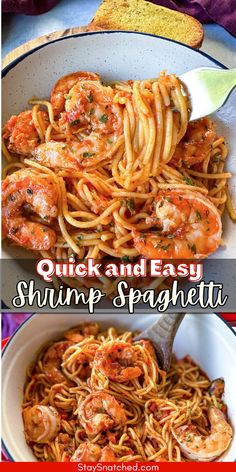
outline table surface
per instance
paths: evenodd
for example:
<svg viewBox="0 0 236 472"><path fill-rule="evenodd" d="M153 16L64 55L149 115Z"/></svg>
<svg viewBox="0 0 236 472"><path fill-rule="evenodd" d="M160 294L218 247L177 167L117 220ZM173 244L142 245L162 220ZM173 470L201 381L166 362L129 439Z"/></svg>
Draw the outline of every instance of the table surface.
<svg viewBox="0 0 236 472"><path fill-rule="evenodd" d="M88 24L92 18L102 0L62 0L52 10L42 15L32 16L8 14L3 14L2 39L2 55L3 57L13 49L30 40L51 32L64 29ZM204 25L205 33L205 38L201 50L210 55L228 67L236 67L236 38L232 36L221 27L214 24Z"/></svg>

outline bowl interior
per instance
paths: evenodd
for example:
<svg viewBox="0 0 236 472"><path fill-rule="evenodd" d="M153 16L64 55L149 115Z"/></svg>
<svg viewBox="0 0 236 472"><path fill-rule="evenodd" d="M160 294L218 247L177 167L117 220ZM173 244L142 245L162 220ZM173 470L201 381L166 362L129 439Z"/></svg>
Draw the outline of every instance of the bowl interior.
<svg viewBox="0 0 236 472"><path fill-rule="evenodd" d="M42 314L34 315L24 323L12 338L4 350L2 362L3 385L2 402L4 406L2 418L2 435L6 451L12 460L26 462L35 461L32 451L26 444L23 432L23 424L21 414L21 406L24 381L27 367L34 359L38 350L45 342L60 337L61 333L70 327L86 320L95 320L105 326L113 325L121 328L132 330L141 330L154 322L159 315L139 315L131 316L103 315L89 316L85 314L69 314L51 315ZM208 375L212 379L219 377L223 377L225 381L225 401L228 406L228 412L234 431L236 427L236 413L235 402L236 380L235 368L236 362L236 349L235 336L228 326L216 315L187 315L180 327L174 343L174 351L179 358L189 353ZM235 461L236 438L235 434L229 450L219 459L223 461Z"/></svg>

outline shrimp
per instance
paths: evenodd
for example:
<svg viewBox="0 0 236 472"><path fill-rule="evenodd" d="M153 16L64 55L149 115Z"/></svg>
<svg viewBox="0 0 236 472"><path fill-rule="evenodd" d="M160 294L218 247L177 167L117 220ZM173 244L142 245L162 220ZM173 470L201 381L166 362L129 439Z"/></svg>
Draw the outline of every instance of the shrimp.
<svg viewBox="0 0 236 472"><path fill-rule="evenodd" d="M55 84L51 92L50 101L52 105L53 109L55 115L57 115L64 110L66 96L71 88L79 81L84 81L88 80L93 81L98 81L100 80L98 75L94 73L81 71L82 72L77 72L66 75L60 78Z"/></svg>
<svg viewBox="0 0 236 472"><path fill-rule="evenodd" d="M172 432L183 454L188 458L194 461L208 462L214 460L224 452L228 447L232 439L232 429L230 425L226 420L224 414L217 407L210 407L209 412L209 419L211 426L210 434L206 436L203 436L197 433L196 428L192 425L184 425L176 429L172 428Z"/></svg>
<svg viewBox="0 0 236 472"><path fill-rule="evenodd" d="M67 380L63 373L61 369L62 359L65 352L73 343L69 341L60 341L62 342L53 343L46 351L43 357L43 369L48 379L52 384L64 382L66 380Z"/></svg>
<svg viewBox="0 0 236 472"><path fill-rule="evenodd" d="M212 145L216 138L216 134L214 124L210 119L206 117L196 121L190 122L188 125L187 132L177 146L173 156L170 163L175 167L180 167L183 165L186 167L201 163L209 154L211 150Z"/></svg>
<svg viewBox="0 0 236 472"><path fill-rule="evenodd" d="M102 450L100 459L98 460L101 462L116 462L116 457L113 451L109 446L105 446Z"/></svg>
<svg viewBox="0 0 236 472"><path fill-rule="evenodd" d="M198 193L194 193L190 191L174 190L168 190L164 191L160 191L155 200L155 205L154 214L150 217L146 219L147 223L156 225L156 232L142 233L133 228L132 235L134 239L134 246L139 253L150 259L178 259L204 258L215 251L218 247L221 241L222 228L221 219L217 209L208 198Z"/></svg>
<svg viewBox="0 0 236 472"><path fill-rule="evenodd" d="M91 135L80 142L80 141L59 142L53 141L40 144L32 153L32 158L42 165L52 168L79 170L96 165L103 160L109 158L109 151L111 147L111 143L103 140L93 134Z"/></svg>
<svg viewBox="0 0 236 472"><path fill-rule="evenodd" d="M98 392L92 393L86 397L84 401L80 405L78 409L78 416L81 424L85 430L88 435L96 435L101 432L109 430L115 427L124 427L126 423L126 416L125 412L123 408L112 395L100 391Z"/></svg>
<svg viewBox="0 0 236 472"><path fill-rule="evenodd" d="M92 322L90 323L85 323L81 325L75 327L65 332L64 335L65 338L76 343L80 342L81 341L86 337L91 336L95 336L97 335L99 331L99 327L98 323Z"/></svg>
<svg viewBox="0 0 236 472"><path fill-rule="evenodd" d="M26 439L29 442L33 441L33 442L41 444L47 443L51 441L55 438L59 431L61 426L61 421L60 416L55 408L51 406L39 405L35 405L32 407L28 407L23 410L23 415L24 427Z"/></svg>
<svg viewBox="0 0 236 472"><path fill-rule="evenodd" d="M137 361L137 353L134 346L132 346L128 343L120 341L116 342L111 341L97 350L95 356L93 364L100 372L111 380L118 382L126 382L130 380L134 379L142 375L142 370L136 365Z"/></svg>
<svg viewBox="0 0 236 472"><path fill-rule="evenodd" d="M222 396L224 392L225 383L223 379L221 378L220 378L213 380L211 383L209 391L210 395L213 396L213 394L216 398L221 399Z"/></svg>
<svg viewBox="0 0 236 472"><path fill-rule="evenodd" d="M56 232L44 224L37 222L30 221L28 215L33 214L37 214L44 222L51 223L57 216L57 211L58 191L55 183L50 176L37 174L29 169L22 169L10 175L2 182L2 238L7 238L13 241L17 244L27 249L38 250L47 250L54 246L56 241Z"/></svg>
<svg viewBox="0 0 236 472"><path fill-rule="evenodd" d="M114 453L110 447L106 445L102 450L101 448L98 444L94 444L88 441L80 444L73 455L70 460L72 462L114 462L116 461L116 457Z"/></svg>
<svg viewBox="0 0 236 472"><path fill-rule="evenodd" d="M9 151L21 155L31 155L32 151L39 145L40 139L32 118L32 110L22 111L18 116L13 115L8 121L3 128L3 138L7 140L6 144ZM40 115L46 126L49 124L47 112L39 111Z"/></svg>
<svg viewBox="0 0 236 472"><path fill-rule="evenodd" d="M109 86L105 86L97 81L86 81L84 82L77 82L70 90L65 103L65 113L62 113L59 121L59 125L63 131L70 134L72 132L86 129L91 133L92 131L100 135L106 136L108 138L113 135L117 137L121 134L123 126L122 109L118 103L114 103L114 99L115 91Z"/></svg>

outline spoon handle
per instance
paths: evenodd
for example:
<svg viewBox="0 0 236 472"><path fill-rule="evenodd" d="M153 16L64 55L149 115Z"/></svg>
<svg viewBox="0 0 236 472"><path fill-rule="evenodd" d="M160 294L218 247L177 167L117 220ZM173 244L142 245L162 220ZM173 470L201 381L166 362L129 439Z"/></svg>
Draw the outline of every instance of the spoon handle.
<svg viewBox="0 0 236 472"><path fill-rule="evenodd" d="M153 344L155 348L157 354L159 366L163 369L168 370L171 359L173 342L178 328L185 315L184 313L166 313L161 316L158 321L148 328L135 338L135 340L145 339L149 339Z"/></svg>

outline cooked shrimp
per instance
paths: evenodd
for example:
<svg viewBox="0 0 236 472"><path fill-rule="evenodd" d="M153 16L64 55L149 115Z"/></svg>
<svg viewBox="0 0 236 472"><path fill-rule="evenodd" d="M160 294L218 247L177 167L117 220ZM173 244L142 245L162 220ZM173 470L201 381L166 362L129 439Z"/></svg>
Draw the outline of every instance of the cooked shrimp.
<svg viewBox="0 0 236 472"><path fill-rule="evenodd" d="M103 86L99 81L86 81L84 82L78 82L70 90L65 103L65 113L62 113L59 122L60 127L64 130L69 133L85 128L100 135L106 135L109 139L109 135L119 136L122 131L122 108L118 103L114 103L114 98L115 92L110 86Z"/></svg>
<svg viewBox="0 0 236 472"><path fill-rule="evenodd" d="M32 110L22 111L18 116L13 115L5 125L3 129L3 138L7 140L6 145L9 151L21 155L30 155L40 142L39 136L34 124L32 117ZM38 111L40 114L43 121L44 121L45 125L49 125L47 113L42 111Z"/></svg>
<svg viewBox="0 0 236 472"><path fill-rule="evenodd" d="M47 376L48 380L53 384L62 382L67 380L63 373L61 369L62 359L64 354L68 347L72 345L73 343L69 341L61 341L54 344L47 349L42 360L43 364L44 371Z"/></svg>
<svg viewBox="0 0 236 472"><path fill-rule="evenodd" d="M128 343L120 341L115 342L111 341L97 350L95 356L93 365L103 374L111 380L118 382L126 382L130 380L134 379L142 375L142 370L136 365L137 361L137 354L135 348Z"/></svg>
<svg viewBox="0 0 236 472"><path fill-rule="evenodd" d="M51 406L40 405L36 405L29 408L24 409L23 412L24 427L26 439L29 442L41 443L41 444L50 442L55 438L59 431L61 426L61 421L60 416L55 408Z"/></svg>
<svg viewBox="0 0 236 472"><path fill-rule="evenodd" d="M88 80L93 81L98 81L100 80L98 75L94 73L90 72L80 71L82 72L77 72L66 75L60 78L59 79L54 86L51 92L50 100L54 111L55 115L57 115L64 110L66 96L71 88L79 81L84 81Z"/></svg>
<svg viewBox="0 0 236 472"><path fill-rule="evenodd" d="M81 443L74 453L70 460L72 462L114 462L116 461L116 457L114 453L110 447L106 445L102 450L99 445L91 443L92 442L86 441L88 442Z"/></svg>
<svg viewBox="0 0 236 472"><path fill-rule="evenodd" d="M216 208L207 197L195 192L178 190L169 190L165 191L160 191L155 200L155 207L154 214L145 220L150 224L151 223L156 226L156 232L142 233L135 229L131 231L134 239L134 246L139 253L150 259L159 259L169 258L173 259L204 258L218 249L221 240L222 226L220 216Z"/></svg>
<svg viewBox="0 0 236 472"><path fill-rule="evenodd" d="M113 451L109 446L105 446L102 450L100 459L98 460L101 462L116 462L116 457Z"/></svg>
<svg viewBox="0 0 236 472"><path fill-rule="evenodd" d="M210 395L213 396L213 394L216 398L221 399L222 396L224 392L225 383L223 379L221 378L220 378L213 380L211 383L209 391Z"/></svg>
<svg viewBox="0 0 236 472"><path fill-rule="evenodd" d="M78 170L96 165L103 160L107 158L107 154L111 147L110 143L100 139L98 136L90 135L89 137L80 142L81 141L58 142L54 141L43 143L34 150L32 154L33 158L42 165L50 168L69 169Z"/></svg>
<svg viewBox="0 0 236 472"><path fill-rule="evenodd" d="M212 461L222 454L228 447L232 439L232 429L230 425L226 420L224 414L217 407L211 407L209 410L209 419L211 426L210 434L206 436L201 436L193 425L184 425L176 429L172 428L172 432L183 454L188 458L194 461L201 461L203 462Z"/></svg>
<svg viewBox="0 0 236 472"><path fill-rule="evenodd" d="M44 224L37 222L30 221L28 215L33 214L37 214L44 222L51 223L57 216L57 209L58 193L56 185L49 175L43 175L37 174L29 169L22 169L6 177L2 184L2 232L3 238L11 239L15 243L28 249L37 250L47 250L54 246L56 239L56 232Z"/></svg>
<svg viewBox="0 0 236 472"><path fill-rule="evenodd" d="M81 325L75 327L65 332L64 335L65 338L76 343L80 342L81 341L86 337L91 336L95 336L97 335L99 331L99 327L98 323L92 322L90 323L85 323Z"/></svg>
<svg viewBox="0 0 236 472"><path fill-rule="evenodd" d="M85 443L81 443L74 453L70 460L72 462L98 462L101 454L101 449L99 445L91 443L92 442L83 442Z"/></svg>
<svg viewBox="0 0 236 472"><path fill-rule="evenodd" d="M211 150L212 145L216 138L216 134L214 124L210 119L206 117L196 121L190 122L188 125L187 131L183 138L177 146L174 154L172 158L170 163L176 167L180 167L183 165L188 167L202 162L209 154Z"/></svg>
<svg viewBox="0 0 236 472"><path fill-rule="evenodd" d="M124 427L126 423L126 416L125 412L123 408L112 395L100 391L91 394L86 397L84 401L80 405L78 411L79 419L87 434L90 435L96 435L101 432L109 430L115 427Z"/></svg>

